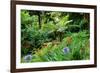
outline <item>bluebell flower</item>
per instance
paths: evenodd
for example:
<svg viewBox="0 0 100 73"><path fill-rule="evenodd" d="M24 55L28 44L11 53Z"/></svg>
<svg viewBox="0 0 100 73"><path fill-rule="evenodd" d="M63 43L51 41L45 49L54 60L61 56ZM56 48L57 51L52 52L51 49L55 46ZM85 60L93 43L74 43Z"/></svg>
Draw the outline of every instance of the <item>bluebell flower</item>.
<svg viewBox="0 0 100 73"><path fill-rule="evenodd" d="M32 55L30 54L26 55L24 58L24 62L30 62L32 59Z"/></svg>
<svg viewBox="0 0 100 73"><path fill-rule="evenodd" d="M68 47L64 47L66 48L63 48L63 53L65 54L69 53L70 49Z"/></svg>

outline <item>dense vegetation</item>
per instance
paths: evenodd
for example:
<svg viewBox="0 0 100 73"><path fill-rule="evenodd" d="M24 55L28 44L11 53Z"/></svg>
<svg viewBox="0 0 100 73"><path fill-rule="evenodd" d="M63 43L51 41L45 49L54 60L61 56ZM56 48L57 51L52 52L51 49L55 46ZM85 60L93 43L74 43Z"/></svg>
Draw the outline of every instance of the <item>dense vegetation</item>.
<svg viewBox="0 0 100 73"><path fill-rule="evenodd" d="M59 61L76 60L85 60L89 59L90 55L90 51L89 53L90 48L89 43L90 45L89 37L90 39L89 30L89 14L87 13L78 13L66 12L62 12L40 11L22 10L21 11L21 59L22 61L20 62L37 62L54 61Z"/></svg>

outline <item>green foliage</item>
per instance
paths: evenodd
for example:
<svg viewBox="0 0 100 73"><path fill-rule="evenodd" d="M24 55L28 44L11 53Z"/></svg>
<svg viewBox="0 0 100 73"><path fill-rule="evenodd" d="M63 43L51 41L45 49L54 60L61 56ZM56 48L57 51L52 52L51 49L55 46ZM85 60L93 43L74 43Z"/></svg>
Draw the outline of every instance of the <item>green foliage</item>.
<svg viewBox="0 0 100 73"><path fill-rule="evenodd" d="M80 29L83 30L89 30L90 25L89 27L88 23L89 24L88 20L84 19L82 21L81 19L80 25Z"/></svg>
<svg viewBox="0 0 100 73"><path fill-rule="evenodd" d="M41 11L30 11L22 10L21 13L21 52L22 62L24 62L24 56L30 53L31 51L32 56L34 56L31 61L32 62L39 62L56 61L60 61L77 60L85 60L89 59L90 55L90 51L89 40L90 37L89 32L89 20L88 18L87 20L85 16L89 14L79 13L75 13L59 12Z"/></svg>
<svg viewBox="0 0 100 73"><path fill-rule="evenodd" d="M80 26L78 25L68 25L68 31L73 32L79 32L80 30Z"/></svg>
<svg viewBox="0 0 100 73"><path fill-rule="evenodd" d="M30 49L26 48L21 48L21 53L22 55L20 56L23 56L29 53Z"/></svg>
<svg viewBox="0 0 100 73"><path fill-rule="evenodd" d="M87 59L86 57L88 57L84 54L86 54L86 49L88 52L88 56L89 54L89 38L87 38L88 33L87 35L85 31L84 32L80 32L77 34L73 34L72 38L73 36L73 40L71 41L73 41L70 46L70 48L74 48L72 50L72 60L76 60ZM88 58L89 60L89 55ZM77 43L77 44L76 45L76 43Z"/></svg>
<svg viewBox="0 0 100 73"><path fill-rule="evenodd" d="M83 32L76 33L71 35L71 37L66 37L62 40L63 41L58 44L60 45L52 45L53 43L52 42L47 44L49 45L45 47L40 48L42 49L37 51L36 52L35 54L32 54L36 57L32 59L32 62L38 62L53 61L61 61L68 60L66 61L71 60L85 60L89 59L89 41L87 37L86 39L87 35L85 31ZM69 47L70 51L68 53L64 54L63 50L65 47Z"/></svg>

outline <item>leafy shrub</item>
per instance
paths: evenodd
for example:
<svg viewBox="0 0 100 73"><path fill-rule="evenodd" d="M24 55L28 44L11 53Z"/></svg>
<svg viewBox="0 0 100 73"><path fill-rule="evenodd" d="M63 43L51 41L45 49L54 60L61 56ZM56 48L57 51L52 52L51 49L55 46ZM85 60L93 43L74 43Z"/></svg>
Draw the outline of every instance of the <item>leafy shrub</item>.
<svg viewBox="0 0 100 73"><path fill-rule="evenodd" d="M82 21L81 19L80 25L80 29L83 30L89 30L89 26L90 28L88 20L84 19Z"/></svg>
<svg viewBox="0 0 100 73"><path fill-rule="evenodd" d="M89 47L90 49L89 42L89 36L90 38L89 32L89 28L88 23L89 25L89 20L85 19L84 14L82 13L74 13L58 12L40 11L31 11L31 15L30 16L30 11L26 10L22 10L21 13L21 51L22 57L28 54L28 53L32 53L30 54L35 57L33 57L31 62L55 61L60 61L77 60L89 59ZM38 12L38 15L34 15L34 13L37 14ZM87 15L86 13L85 15Z"/></svg>
<svg viewBox="0 0 100 73"><path fill-rule="evenodd" d="M85 32L78 32L80 33L75 33L70 36L72 37L65 37L62 41L62 42L58 44L60 45L52 45L52 43L46 47L41 47L43 48L35 53L37 54L33 54L37 57L34 59L34 57L32 61L34 62L38 62L43 61L41 62L48 61L57 61L72 60L78 60L89 59L89 41L87 37L86 39L87 35L86 36ZM66 48L66 47L69 49L68 53L66 53L64 52L64 48ZM69 45L69 41L67 40L71 40L70 43Z"/></svg>
<svg viewBox="0 0 100 73"><path fill-rule="evenodd" d="M79 32L80 28L80 26L78 25L68 25L68 31L73 32Z"/></svg>

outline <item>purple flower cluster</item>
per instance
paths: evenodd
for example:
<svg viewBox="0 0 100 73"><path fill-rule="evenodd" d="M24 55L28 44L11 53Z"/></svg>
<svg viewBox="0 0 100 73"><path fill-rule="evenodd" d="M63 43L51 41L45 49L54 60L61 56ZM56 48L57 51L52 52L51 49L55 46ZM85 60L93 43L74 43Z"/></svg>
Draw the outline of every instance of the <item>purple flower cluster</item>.
<svg viewBox="0 0 100 73"><path fill-rule="evenodd" d="M63 53L65 54L69 53L70 49L68 47L64 47L66 48L63 48Z"/></svg>

